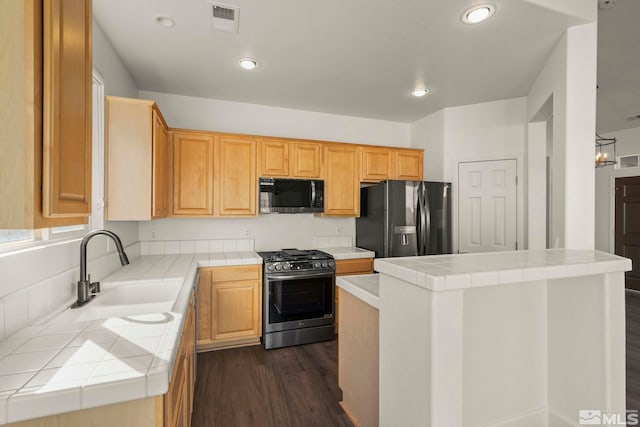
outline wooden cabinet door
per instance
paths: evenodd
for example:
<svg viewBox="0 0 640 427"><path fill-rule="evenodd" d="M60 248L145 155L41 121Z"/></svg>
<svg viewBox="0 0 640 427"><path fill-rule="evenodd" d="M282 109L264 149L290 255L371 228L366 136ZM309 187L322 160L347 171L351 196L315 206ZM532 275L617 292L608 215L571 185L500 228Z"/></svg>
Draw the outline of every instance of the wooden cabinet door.
<svg viewBox="0 0 640 427"><path fill-rule="evenodd" d="M289 177L289 142L275 139L261 139L258 141L259 161L259 176L270 177Z"/></svg>
<svg viewBox="0 0 640 427"><path fill-rule="evenodd" d="M216 214L220 216L256 216L256 189L258 184L256 177L256 139L248 137L220 135L215 137L217 149L215 174L216 192Z"/></svg>
<svg viewBox="0 0 640 427"><path fill-rule="evenodd" d="M191 412L193 396L194 350L193 340L195 323L195 315L193 302L194 298L192 293L190 300L190 304L186 314L182 335L180 341L168 390L164 396L163 409L164 427L176 427L181 426L188 427L191 423Z"/></svg>
<svg viewBox="0 0 640 427"><path fill-rule="evenodd" d="M213 340L226 340L251 337L259 337L261 332L260 306L261 302L259 282L253 281L239 281L235 282L212 283L212 312L211 333Z"/></svg>
<svg viewBox="0 0 640 427"><path fill-rule="evenodd" d="M197 330L197 345L199 346L208 344L212 341L211 328L211 321L212 317L211 310L211 299L212 295L211 278L211 271L208 269L200 269L197 294L197 309L198 317L196 326Z"/></svg>
<svg viewBox="0 0 640 427"><path fill-rule="evenodd" d="M173 214L189 216L213 216L213 200L214 192L213 188L214 164L214 138L211 134L200 132L175 132L173 136Z"/></svg>
<svg viewBox="0 0 640 427"><path fill-rule="evenodd" d="M153 109L153 140L152 155L153 159L152 178L152 218L166 217L168 213L169 152L168 129L157 111Z"/></svg>
<svg viewBox="0 0 640 427"><path fill-rule="evenodd" d="M320 178L322 170L321 147L321 143L305 142L297 142L295 141L290 143L291 155L291 177L296 178Z"/></svg>
<svg viewBox="0 0 640 427"><path fill-rule="evenodd" d="M324 214L331 216L358 216L360 205L359 170L359 159L357 146L342 144L328 144L324 146L324 163L325 199Z"/></svg>
<svg viewBox="0 0 640 427"><path fill-rule="evenodd" d="M406 150L394 150L394 175L393 179L404 180L423 180L423 150Z"/></svg>
<svg viewBox="0 0 640 427"><path fill-rule="evenodd" d="M48 0L44 2L43 27L43 152L42 156L43 166L43 215L50 218L63 217L87 217L91 212L91 157L92 141L91 86L92 78L91 27L92 21L91 0L66 1L60 0Z"/></svg>
<svg viewBox="0 0 640 427"><path fill-rule="evenodd" d="M392 178L393 162L392 152L389 148L367 147L361 147L361 174L360 178L362 182L378 182Z"/></svg>

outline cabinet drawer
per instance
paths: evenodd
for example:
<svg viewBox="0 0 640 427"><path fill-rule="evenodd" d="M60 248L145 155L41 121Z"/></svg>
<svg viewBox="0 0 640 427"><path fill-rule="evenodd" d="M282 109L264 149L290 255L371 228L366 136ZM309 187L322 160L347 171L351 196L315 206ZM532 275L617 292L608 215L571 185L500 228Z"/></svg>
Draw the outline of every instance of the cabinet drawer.
<svg viewBox="0 0 640 427"><path fill-rule="evenodd" d="M369 274L373 272L373 258L366 258L362 259L358 259L336 260L336 275L346 275L365 274Z"/></svg>
<svg viewBox="0 0 640 427"><path fill-rule="evenodd" d="M261 265L253 265L251 266L218 267L211 269L212 283L234 281L256 280L260 279L261 273Z"/></svg>

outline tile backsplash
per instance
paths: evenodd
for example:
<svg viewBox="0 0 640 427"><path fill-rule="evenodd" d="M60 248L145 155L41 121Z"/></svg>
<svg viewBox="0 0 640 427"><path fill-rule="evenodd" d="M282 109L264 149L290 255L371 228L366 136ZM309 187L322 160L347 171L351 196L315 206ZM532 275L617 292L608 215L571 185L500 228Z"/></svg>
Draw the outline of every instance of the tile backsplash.
<svg viewBox="0 0 640 427"><path fill-rule="evenodd" d="M0 341L8 337L28 325L33 324L57 311L71 304L76 298L76 284L79 278L79 266L42 280L20 290L0 298ZM87 270L91 275L91 280L100 280L108 275L120 265L117 253L112 252L88 262ZM134 259L140 255L140 246L137 242L126 247L125 250L130 259Z"/></svg>
<svg viewBox="0 0 640 427"><path fill-rule="evenodd" d="M329 235L327 236L315 236L313 239L313 247L319 249L323 248L338 247L350 247L354 246L354 237L350 235L349 236L341 235Z"/></svg>
<svg viewBox="0 0 640 427"><path fill-rule="evenodd" d="M140 242L140 250L142 255L186 254L201 253L234 252L249 251L253 251L255 246L253 238L245 239L224 239L202 240L164 240L144 241Z"/></svg>

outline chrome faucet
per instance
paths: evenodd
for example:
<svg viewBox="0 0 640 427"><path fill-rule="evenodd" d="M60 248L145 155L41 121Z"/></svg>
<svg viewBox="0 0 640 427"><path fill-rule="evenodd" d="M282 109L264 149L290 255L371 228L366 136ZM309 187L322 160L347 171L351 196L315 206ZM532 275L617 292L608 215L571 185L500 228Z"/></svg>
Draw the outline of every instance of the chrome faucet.
<svg viewBox="0 0 640 427"><path fill-rule="evenodd" d="M87 234L81 242L80 249L80 279L77 283L77 300L70 308L78 308L90 302L100 291L100 282L91 282L90 275L87 275L87 244L95 235L104 235L110 237L114 242L116 246L122 266L129 264L128 258L125 252L120 239L115 233L107 230L97 230Z"/></svg>

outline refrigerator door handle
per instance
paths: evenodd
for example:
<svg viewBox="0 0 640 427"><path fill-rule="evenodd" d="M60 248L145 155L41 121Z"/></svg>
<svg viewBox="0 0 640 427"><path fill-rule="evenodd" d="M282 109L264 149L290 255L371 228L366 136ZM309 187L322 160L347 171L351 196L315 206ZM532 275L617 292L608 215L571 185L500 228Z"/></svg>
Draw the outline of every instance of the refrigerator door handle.
<svg viewBox="0 0 640 427"><path fill-rule="evenodd" d="M415 221L416 227L416 236L417 252L416 252L418 256L423 255L422 248L423 250L423 242L422 229L423 231L422 222L422 203L421 192L418 188L417 196L416 217Z"/></svg>
<svg viewBox="0 0 640 427"><path fill-rule="evenodd" d="M423 183L423 193L422 197L424 206L423 213L423 231L422 229L423 237L423 255L427 255L430 245L431 218L430 206L426 187Z"/></svg>

